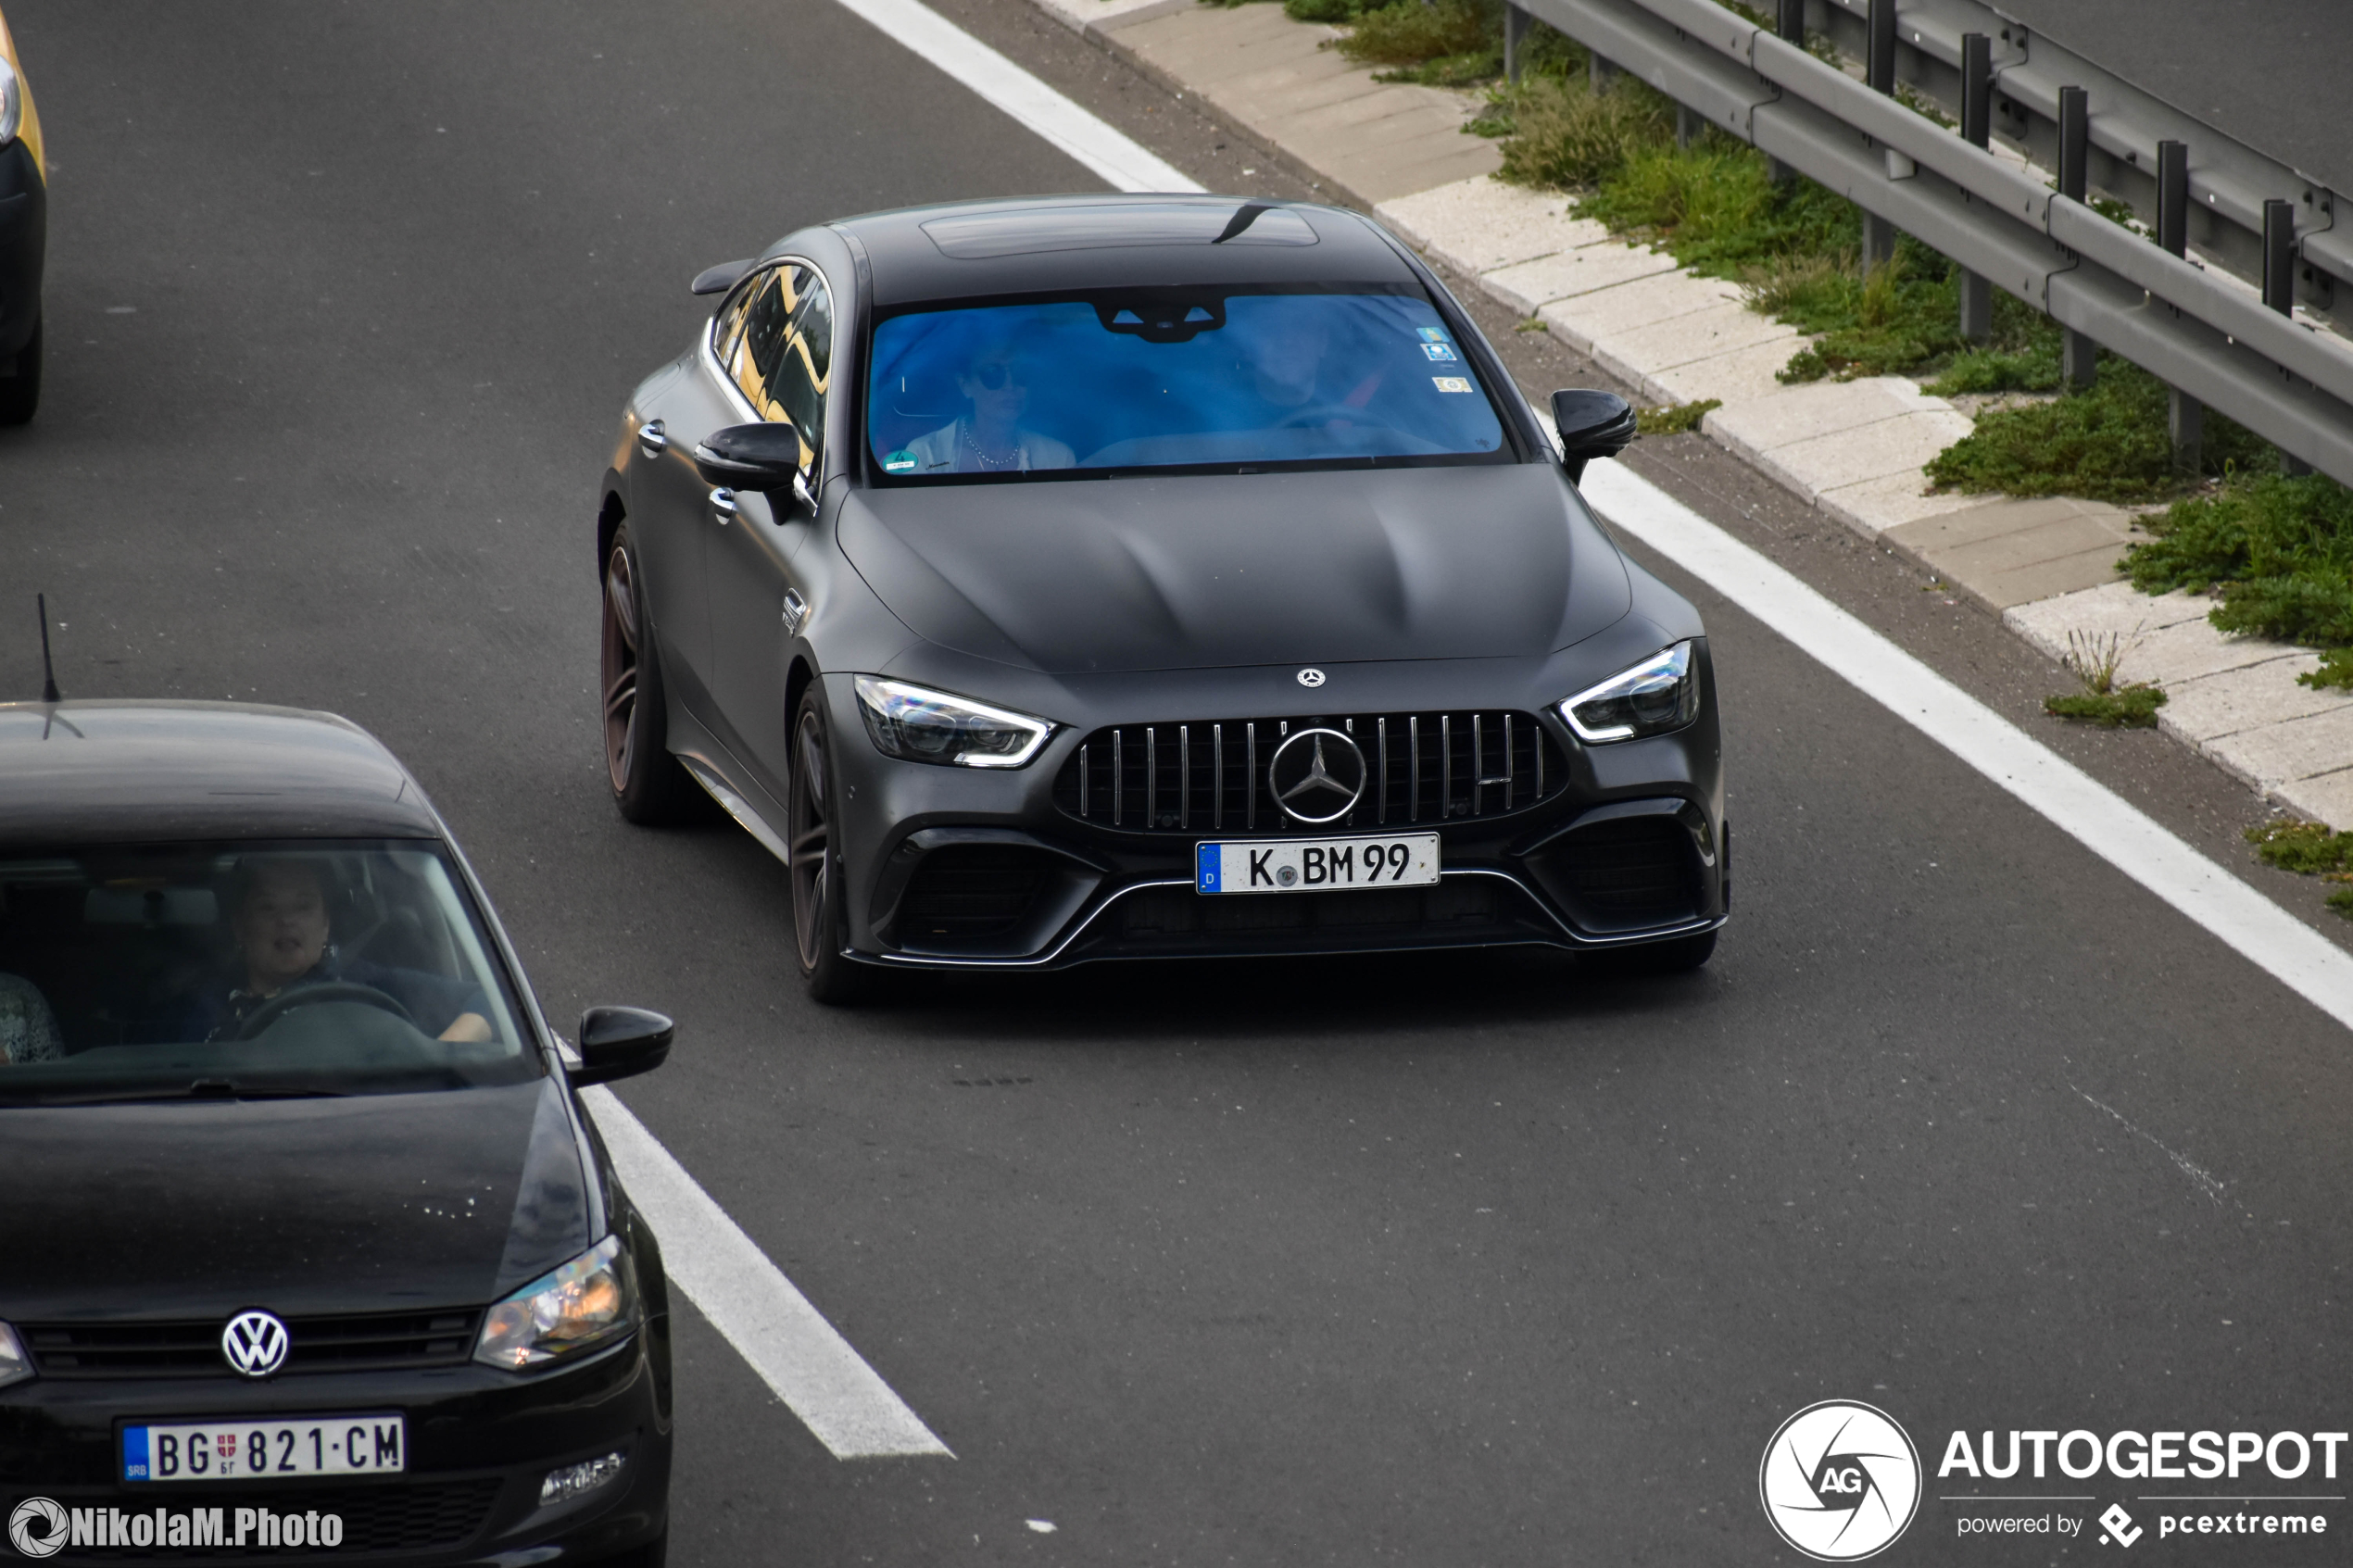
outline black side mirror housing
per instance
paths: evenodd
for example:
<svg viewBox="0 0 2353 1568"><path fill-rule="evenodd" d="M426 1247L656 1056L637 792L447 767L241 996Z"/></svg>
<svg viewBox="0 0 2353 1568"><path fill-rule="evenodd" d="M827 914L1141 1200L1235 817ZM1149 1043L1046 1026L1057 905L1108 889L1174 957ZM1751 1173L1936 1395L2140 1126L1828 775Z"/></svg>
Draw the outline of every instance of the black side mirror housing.
<svg viewBox="0 0 2353 1568"><path fill-rule="evenodd" d="M802 466L803 445L798 432L789 424L771 422L729 426L711 433L694 449L694 462L703 481L713 487L764 493L790 490L802 504L811 504L808 484Z"/></svg>
<svg viewBox="0 0 2353 1568"><path fill-rule="evenodd" d="M583 1012L577 1043L582 1063L568 1073L574 1087L608 1083L649 1072L666 1060L676 1031L672 1019L649 1010L625 1007L593 1007Z"/></svg>
<svg viewBox="0 0 2353 1568"><path fill-rule="evenodd" d="M1586 464L1594 458L1617 457L1638 436L1635 410L1623 399L1608 392L1588 389L1563 389L1553 394L1551 401L1554 421L1561 436L1564 464L1572 482L1580 482Z"/></svg>
<svg viewBox="0 0 2353 1568"><path fill-rule="evenodd" d="M729 290L753 269L756 263L752 257L724 263L704 270L696 276L691 285L691 292L697 295L724 294Z"/></svg>

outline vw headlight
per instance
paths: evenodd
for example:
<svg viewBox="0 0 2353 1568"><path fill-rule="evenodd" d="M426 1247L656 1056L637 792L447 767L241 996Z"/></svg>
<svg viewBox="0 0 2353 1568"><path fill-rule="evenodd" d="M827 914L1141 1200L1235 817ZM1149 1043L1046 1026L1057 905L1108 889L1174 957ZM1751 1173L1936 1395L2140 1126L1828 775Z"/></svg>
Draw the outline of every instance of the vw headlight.
<svg viewBox="0 0 2353 1568"><path fill-rule="evenodd" d="M0 147L5 147L17 137L21 125L23 94L20 79L6 57L0 57Z"/></svg>
<svg viewBox="0 0 2353 1568"><path fill-rule="evenodd" d="M1027 764L1043 746L1055 727L1049 721L897 681L863 674L854 677L860 714L877 750L901 760L985 768L1017 768Z"/></svg>
<svg viewBox="0 0 2353 1568"><path fill-rule="evenodd" d="M34 1374L30 1360L13 1329L6 1323L0 1323L0 1387L30 1378Z"/></svg>
<svg viewBox="0 0 2353 1568"><path fill-rule="evenodd" d="M510 1370L538 1366L611 1341L634 1328L638 1321L638 1305L631 1264L616 1235L490 1308L474 1351L474 1360Z"/></svg>
<svg viewBox="0 0 2353 1568"><path fill-rule="evenodd" d="M1692 642L1687 639L1561 703L1560 712L1577 736L1588 744L1601 744L1665 734L1692 722L1699 710L1699 679Z"/></svg>

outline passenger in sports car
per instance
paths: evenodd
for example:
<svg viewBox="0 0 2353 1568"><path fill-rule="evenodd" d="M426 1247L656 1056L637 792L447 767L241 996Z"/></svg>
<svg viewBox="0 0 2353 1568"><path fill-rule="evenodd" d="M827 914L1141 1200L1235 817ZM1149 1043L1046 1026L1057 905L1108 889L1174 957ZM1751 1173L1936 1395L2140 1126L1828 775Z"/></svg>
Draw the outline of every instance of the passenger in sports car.
<svg viewBox="0 0 2353 1568"><path fill-rule="evenodd" d="M1034 366L1007 345L987 346L970 356L956 379L959 391L971 406L971 413L912 441L907 449L917 458L919 473L1020 471L1071 468L1076 459L1070 446L1050 436L1019 426Z"/></svg>
<svg viewBox="0 0 2353 1568"><path fill-rule="evenodd" d="M238 959L150 1033L159 1041L208 1041L233 1039L249 1018L267 1002L291 989L341 982L369 986L398 1001L420 1031L449 1042L482 1042L493 1038L487 998L474 983L360 960L342 960L333 944L327 888L318 863L290 855L242 859L231 876L226 901Z"/></svg>

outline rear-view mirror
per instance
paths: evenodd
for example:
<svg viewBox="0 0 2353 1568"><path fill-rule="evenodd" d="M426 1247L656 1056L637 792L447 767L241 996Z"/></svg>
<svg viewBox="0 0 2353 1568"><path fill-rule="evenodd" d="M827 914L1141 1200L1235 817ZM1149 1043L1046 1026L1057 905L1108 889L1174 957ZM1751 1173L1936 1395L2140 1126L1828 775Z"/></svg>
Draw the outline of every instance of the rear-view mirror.
<svg viewBox="0 0 2353 1568"><path fill-rule="evenodd" d="M703 481L713 487L757 492L793 491L798 498L807 495L802 467L803 447L799 435L789 423L755 423L725 427L711 433L695 448L694 460Z"/></svg>
<svg viewBox="0 0 2353 1568"><path fill-rule="evenodd" d="M672 1019L649 1010L626 1007L594 1007L584 1011L579 1027L578 1050L582 1061L568 1073L574 1087L610 1082L651 1071L667 1059L676 1030Z"/></svg>
<svg viewBox="0 0 2353 1568"><path fill-rule="evenodd" d="M1553 394L1551 401L1554 421L1560 434L1564 462L1573 482L1580 480L1586 463L1595 458L1616 457L1637 437L1635 410L1622 398L1609 392L1589 389L1563 389Z"/></svg>

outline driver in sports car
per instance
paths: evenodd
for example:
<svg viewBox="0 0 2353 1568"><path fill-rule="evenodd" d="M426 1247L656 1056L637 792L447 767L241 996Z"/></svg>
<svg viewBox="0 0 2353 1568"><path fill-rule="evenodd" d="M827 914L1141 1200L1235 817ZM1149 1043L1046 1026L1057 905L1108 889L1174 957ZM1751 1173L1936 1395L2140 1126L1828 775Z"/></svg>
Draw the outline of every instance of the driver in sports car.
<svg viewBox="0 0 2353 1568"><path fill-rule="evenodd" d="M240 860L230 881L231 926L239 960L205 986L157 1036L169 1040L232 1040L255 1010L287 990L340 981L371 987L400 1003L419 1029L447 1042L475 1042L492 1039L487 1000L475 984L359 960L341 961L331 940L327 891L316 863L287 856Z"/></svg>

